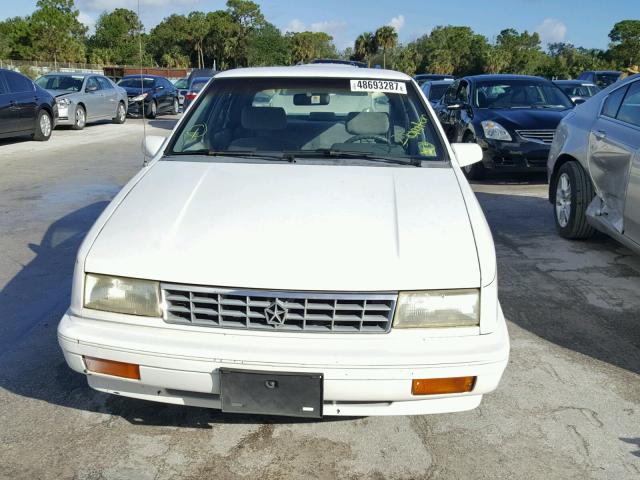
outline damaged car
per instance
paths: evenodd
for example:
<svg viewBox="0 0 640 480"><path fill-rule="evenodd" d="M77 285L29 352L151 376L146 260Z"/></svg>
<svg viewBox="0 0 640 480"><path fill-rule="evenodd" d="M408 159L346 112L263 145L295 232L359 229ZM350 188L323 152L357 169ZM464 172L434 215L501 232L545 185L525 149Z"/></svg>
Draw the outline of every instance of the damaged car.
<svg viewBox="0 0 640 480"><path fill-rule="evenodd" d="M34 82L40 87L45 89L55 97L59 114L57 125L66 125L75 130L82 130L89 123L108 119L117 124L122 124L126 121L127 109L127 96L125 90L117 86L107 77L100 75L81 73L50 73L40 77Z"/></svg>
<svg viewBox="0 0 640 480"><path fill-rule="evenodd" d="M605 89L567 115L558 128L551 147L548 164L549 186L549 200L554 206L555 223L560 236L571 239L584 239L589 237L597 230L604 232L640 254L640 75L634 75Z"/></svg>
<svg viewBox="0 0 640 480"><path fill-rule="evenodd" d="M410 76L389 70L317 65L236 69L222 72L207 84L168 138L147 136L143 147L150 161L120 192L95 223L78 252L70 307L58 325L58 339L69 367L87 376L89 385L99 391L145 400L209 407L227 412L308 417L425 414L471 410L498 385L509 358L509 336L499 301L495 250L490 228L461 168L483 158L476 144L449 144L428 102Z"/></svg>

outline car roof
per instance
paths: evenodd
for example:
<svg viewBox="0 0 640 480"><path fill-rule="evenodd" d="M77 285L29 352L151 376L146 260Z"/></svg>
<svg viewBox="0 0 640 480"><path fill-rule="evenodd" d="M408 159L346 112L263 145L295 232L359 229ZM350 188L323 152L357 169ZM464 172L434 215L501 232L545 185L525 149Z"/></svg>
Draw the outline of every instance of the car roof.
<svg viewBox="0 0 640 480"><path fill-rule="evenodd" d="M448 85L453 84L455 80L451 78L447 79L437 80L428 80L422 84L424 85L422 86L429 85Z"/></svg>
<svg viewBox="0 0 640 480"><path fill-rule="evenodd" d="M155 79L160 78L164 79L166 77L158 76L160 75L146 74L128 74L130 75L123 76L122 79L131 78L141 78L139 77L148 78L153 78Z"/></svg>
<svg viewBox="0 0 640 480"><path fill-rule="evenodd" d="M585 73L605 74L618 74L622 73L620 71L612 70L591 70L589 71L582 72Z"/></svg>
<svg viewBox="0 0 640 480"><path fill-rule="evenodd" d="M557 84L566 85L571 85L590 86L596 86L596 85L590 82L583 80L575 79L571 79L573 80L554 80L553 82Z"/></svg>
<svg viewBox="0 0 640 480"><path fill-rule="evenodd" d="M105 76L102 74L95 73L77 72L49 72L41 76L79 76L83 77L94 76Z"/></svg>
<svg viewBox="0 0 640 480"><path fill-rule="evenodd" d="M487 80L491 81L512 80L533 80L546 82L550 82L549 80L542 77L536 76L527 75L507 74L482 74L480 75L475 75L464 77L465 79L473 81L483 81Z"/></svg>
<svg viewBox="0 0 640 480"><path fill-rule="evenodd" d="M395 71L382 69L358 68L352 67L347 69L344 65L321 64L303 65L287 67L256 67L235 69L222 72L215 77L216 79L233 78L247 78L290 77L323 78L361 78L387 80L408 81L411 77L403 73Z"/></svg>

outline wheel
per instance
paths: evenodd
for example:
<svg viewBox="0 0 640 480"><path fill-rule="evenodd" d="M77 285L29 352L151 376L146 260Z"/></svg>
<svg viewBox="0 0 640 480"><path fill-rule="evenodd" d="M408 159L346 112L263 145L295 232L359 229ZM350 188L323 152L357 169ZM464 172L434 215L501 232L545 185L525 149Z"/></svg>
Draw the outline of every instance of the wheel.
<svg viewBox="0 0 640 480"><path fill-rule="evenodd" d="M52 121L51 116L46 110L41 110L38 114L36 120L35 131L33 135L33 139L37 141L47 141L50 139L52 131Z"/></svg>
<svg viewBox="0 0 640 480"><path fill-rule="evenodd" d="M486 174L486 170L482 161L480 161L462 168L465 175L469 180L481 180L485 178ZM470 133L466 133L463 138L463 143L476 143L474 136Z"/></svg>
<svg viewBox="0 0 640 480"><path fill-rule="evenodd" d="M555 196L554 217L557 230L562 237L570 239L585 239L591 237L595 231L587 222L586 210L594 196L593 185L581 165L573 160L562 165L559 170L555 182Z"/></svg>
<svg viewBox="0 0 640 480"><path fill-rule="evenodd" d="M179 113L179 102L178 98L174 98L172 107L171 114L176 115Z"/></svg>
<svg viewBox="0 0 640 480"><path fill-rule="evenodd" d="M148 119L149 118L152 119L156 118L158 110L158 108L157 104L155 100L152 100L149 104L146 115Z"/></svg>
<svg viewBox="0 0 640 480"><path fill-rule="evenodd" d="M86 123L86 111L82 105L78 105L75 110L74 117L74 122L71 129L77 130L81 130L85 127Z"/></svg>
<svg viewBox="0 0 640 480"><path fill-rule="evenodd" d="M117 124L121 124L125 123L126 119L126 110L125 106L123 102L120 102L117 107L116 116L112 119L113 123Z"/></svg>

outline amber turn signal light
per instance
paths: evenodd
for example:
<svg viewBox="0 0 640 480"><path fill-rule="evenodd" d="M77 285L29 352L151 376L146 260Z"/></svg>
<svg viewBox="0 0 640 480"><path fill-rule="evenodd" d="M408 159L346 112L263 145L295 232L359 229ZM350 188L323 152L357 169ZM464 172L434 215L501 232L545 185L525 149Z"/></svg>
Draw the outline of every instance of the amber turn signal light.
<svg viewBox="0 0 640 480"><path fill-rule="evenodd" d="M412 395L431 395L440 394L463 393L472 391L477 377L473 376L467 377L438 378L428 379L414 379L412 382Z"/></svg>
<svg viewBox="0 0 640 480"><path fill-rule="evenodd" d="M85 364L88 371L125 378L139 380L140 376L139 365L95 358L91 357L84 357Z"/></svg>

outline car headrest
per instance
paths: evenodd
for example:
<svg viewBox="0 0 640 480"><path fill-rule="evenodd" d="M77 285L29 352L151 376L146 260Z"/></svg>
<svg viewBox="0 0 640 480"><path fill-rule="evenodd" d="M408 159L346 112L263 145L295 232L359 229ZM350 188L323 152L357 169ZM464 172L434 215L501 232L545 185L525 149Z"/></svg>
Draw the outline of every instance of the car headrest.
<svg viewBox="0 0 640 480"><path fill-rule="evenodd" d="M243 108L241 116L241 123L242 127L248 130L282 130L286 128L287 122L286 114L284 109L280 107L255 107L249 106Z"/></svg>
<svg viewBox="0 0 640 480"><path fill-rule="evenodd" d="M346 121L346 131L353 135L383 135L387 133L389 129L389 118L387 113L381 112L361 112Z"/></svg>

